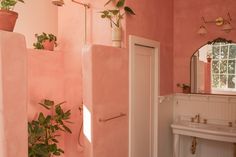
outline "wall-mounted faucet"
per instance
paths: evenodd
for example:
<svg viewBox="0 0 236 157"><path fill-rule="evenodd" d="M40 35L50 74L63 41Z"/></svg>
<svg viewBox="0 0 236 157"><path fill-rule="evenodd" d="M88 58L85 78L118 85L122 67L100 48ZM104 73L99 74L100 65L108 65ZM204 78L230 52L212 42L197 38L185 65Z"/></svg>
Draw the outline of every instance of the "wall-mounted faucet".
<svg viewBox="0 0 236 157"><path fill-rule="evenodd" d="M197 114L195 117L196 120L197 118L197 123L200 123L200 114Z"/></svg>
<svg viewBox="0 0 236 157"><path fill-rule="evenodd" d="M195 122L195 119L197 123L200 123L200 114L196 114L198 115L194 115L196 116L191 118L191 122Z"/></svg>

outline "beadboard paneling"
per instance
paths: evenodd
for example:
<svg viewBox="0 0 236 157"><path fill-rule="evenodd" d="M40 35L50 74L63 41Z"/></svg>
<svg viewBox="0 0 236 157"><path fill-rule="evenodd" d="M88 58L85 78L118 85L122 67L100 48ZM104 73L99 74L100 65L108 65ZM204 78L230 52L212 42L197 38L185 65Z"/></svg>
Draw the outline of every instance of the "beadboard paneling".
<svg viewBox="0 0 236 157"><path fill-rule="evenodd" d="M201 119L206 118L209 123L213 123L225 125L229 122L233 122L234 127L236 127L236 96L229 96L207 95L185 94L175 94L173 103L174 113L174 120L180 118L190 120L190 116L191 118L197 114L200 114ZM234 146L232 143L228 143L208 140L204 139L197 139L198 146L197 144L196 154L192 155L190 149L191 147L192 137L185 136L181 136L180 141L180 156L183 157L234 157Z"/></svg>
<svg viewBox="0 0 236 157"><path fill-rule="evenodd" d="M229 123L227 122L232 122L236 127L236 96L226 96L208 95L204 95L184 94L176 94L174 100L174 119L182 117L189 117L189 118L194 116L199 113L202 119L204 118L208 119L209 122L226 125Z"/></svg>

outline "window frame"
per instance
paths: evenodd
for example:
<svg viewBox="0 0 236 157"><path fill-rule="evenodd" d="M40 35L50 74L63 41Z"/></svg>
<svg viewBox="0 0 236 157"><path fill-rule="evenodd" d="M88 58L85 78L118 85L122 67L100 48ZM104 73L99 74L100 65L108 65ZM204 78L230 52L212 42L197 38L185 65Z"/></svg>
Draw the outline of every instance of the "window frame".
<svg viewBox="0 0 236 157"><path fill-rule="evenodd" d="M219 94L223 94L221 93L227 94L231 94L236 92L236 82L234 88L230 88L228 87L229 83L229 76L234 76L236 79L236 56L235 58L231 58L229 57L230 53L230 46L234 45L235 47L236 45L235 43L221 43L220 41L219 45L212 44L212 58L211 67L213 67L213 61L218 61L219 66L217 64L219 72L217 73L213 73L213 68L211 68L211 89L212 93ZM224 47L227 46L227 58L217 57L219 58L214 58L213 53L214 55L213 48L214 47L219 47L219 56L222 56L222 48ZM234 73L229 73L229 61L235 61L234 66L235 66L235 70ZM219 87L221 86L221 75L225 75L226 77L226 88ZM221 73L221 63L222 61L226 61L226 73ZM218 80L218 84L217 87L213 87L213 75L218 76L219 76Z"/></svg>

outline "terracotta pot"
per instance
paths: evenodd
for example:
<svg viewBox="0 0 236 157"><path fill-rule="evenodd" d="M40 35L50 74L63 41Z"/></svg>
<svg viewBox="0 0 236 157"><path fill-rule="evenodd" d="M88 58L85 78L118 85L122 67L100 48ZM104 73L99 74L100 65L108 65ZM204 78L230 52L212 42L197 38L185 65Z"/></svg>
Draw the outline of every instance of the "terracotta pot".
<svg viewBox="0 0 236 157"><path fill-rule="evenodd" d="M191 88L190 87L186 87L184 88L183 89L183 93L190 93L191 92Z"/></svg>
<svg viewBox="0 0 236 157"><path fill-rule="evenodd" d="M121 27L115 27L115 25L112 29L112 46L117 47L121 48L119 47L121 47L122 31Z"/></svg>
<svg viewBox="0 0 236 157"><path fill-rule="evenodd" d="M0 30L3 30L13 32L17 18L18 18L18 13L14 12L15 11L4 10L0 10Z"/></svg>
<svg viewBox="0 0 236 157"><path fill-rule="evenodd" d="M207 60L208 63L210 63L212 59L213 58L208 57Z"/></svg>
<svg viewBox="0 0 236 157"><path fill-rule="evenodd" d="M54 49L54 47L55 41L44 40L46 41L42 42L42 44L45 50L53 51Z"/></svg>

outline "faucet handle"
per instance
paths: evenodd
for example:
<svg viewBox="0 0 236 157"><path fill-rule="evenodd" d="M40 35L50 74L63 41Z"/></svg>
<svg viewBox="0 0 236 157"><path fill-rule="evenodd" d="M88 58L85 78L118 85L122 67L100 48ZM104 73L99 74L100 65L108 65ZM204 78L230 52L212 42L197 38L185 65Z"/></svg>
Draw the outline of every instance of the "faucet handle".
<svg viewBox="0 0 236 157"><path fill-rule="evenodd" d="M196 115L197 123L200 123L201 119L200 121L200 114L199 113Z"/></svg>
<svg viewBox="0 0 236 157"><path fill-rule="evenodd" d="M194 119L196 118L192 117L191 118L191 122L194 122Z"/></svg>
<svg viewBox="0 0 236 157"><path fill-rule="evenodd" d="M200 116L199 112L198 114L195 115L195 118L199 118Z"/></svg>

